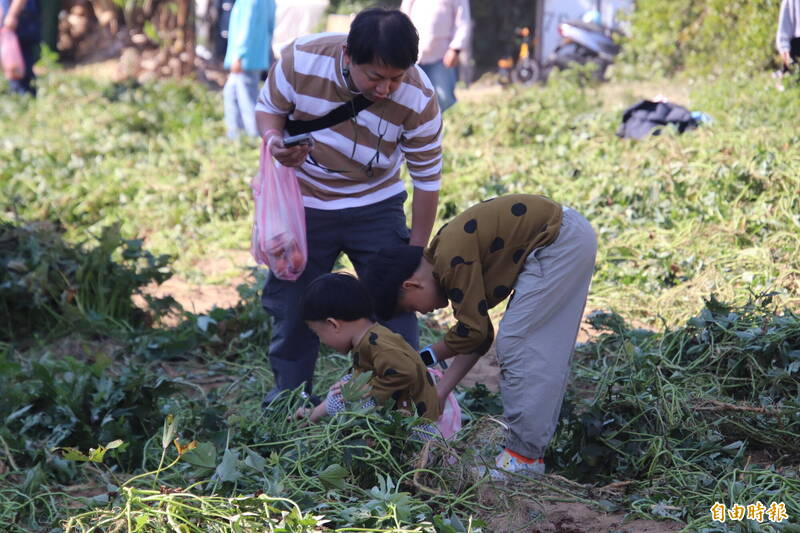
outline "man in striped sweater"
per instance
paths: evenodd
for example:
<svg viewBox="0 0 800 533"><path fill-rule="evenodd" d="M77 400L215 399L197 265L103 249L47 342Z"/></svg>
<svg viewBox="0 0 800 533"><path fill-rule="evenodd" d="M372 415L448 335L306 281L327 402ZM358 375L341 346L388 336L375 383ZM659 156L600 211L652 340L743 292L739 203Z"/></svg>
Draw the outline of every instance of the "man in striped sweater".
<svg viewBox="0 0 800 533"><path fill-rule="evenodd" d="M332 270L340 254L345 253L360 274L372 252L394 244L426 245L435 219L441 175L441 116L432 84L417 66L418 36L410 19L399 11L376 8L360 12L353 21L348 35L328 33L302 37L285 47L269 75L256 106L256 123L273 156L282 164L296 168L305 206L309 255L305 273L295 282L282 281L270 274L261 297L264 307L274 320L269 358L277 385L265 399L268 403L279 391L304 385L309 394L320 342L304 323L299 305L303 291L313 279ZM287 120L316 120L360 95L372 103L349 119L312 133L314 143L290 147L283 146ZM406 313L384 323L402 336L415 348L419 347L415 313ZM407 228L403 205L407 195L400 171L404 161L413 184L411 230Z"/></svg>

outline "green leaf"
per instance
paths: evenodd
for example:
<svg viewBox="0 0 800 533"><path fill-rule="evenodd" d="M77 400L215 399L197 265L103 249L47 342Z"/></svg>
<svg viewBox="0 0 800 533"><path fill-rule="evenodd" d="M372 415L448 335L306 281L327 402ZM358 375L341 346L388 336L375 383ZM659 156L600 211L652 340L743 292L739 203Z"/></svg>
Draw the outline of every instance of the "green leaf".
<svg viewBox="0 0 800 533"><path fill-rule="evenodd" d="M246 457L244 463L248 466L254 469L259 472L263 473L266 463L266 459L261 456L257 453L250 449L245 447L245 451Z"/></svg>
<svg viewBox="0 0 800 533"><path fill-rule="evenodd" d="M107 451L117 448L123 445L124 441L118 439L109 443L105 446L99 446L96 448L90 448L88 454L85 454L78 449L73 447L67 447L55 448L55 450L62 450L65 452L62 457L63 459L75 461L101 463L102 462Z"/></svg>
<svg viewBox="0 0 800 533"><path fill-rule="evenodd" d="M325 486L329 488L334 487L332 488L345 489L345 483L344 479L348 476L348 471L342 466L338 464L332 464L325 468L318 476Z"/></svg>
<svg viewBox="0 0 800 533"><path fill-rule="evenodd" d="M241 477L241 473L239 469L239 465L238 452L227 449L224 454L222 462L216 467L215 476L223 482L234 482Z"/></svg>
<svg viewBox="0 0 800 533"><path fill-rule="evenodd" d="M111 442L109 442L106 446L106 450L116 449L117 448L124 444L124 440L118 439Z"/></svg>
<svg viewBox="0 0 800 533"><path fill-rule="evenodd" d="M619 506L613 502L607 499L601 499L596 503L607 512L614 512L618 510Z"/></svg>
<svg viewBox="0 0 800 533"><path fill-rule="evenodd" d="M22 483L22 489L25 494L33 494L39 491L42 485L46 481L46 477L40 465L36 465L36 466L27 470L25 478Z"/></svg>
<svg viewBox="0 0 800 533"><path fill-rule="evenodd" d="M192 465L213 470L217 464L217 455L215 446L209 442L202 442L193 449L186 452L182 455L182 460Z"/></svg>
<svg viewBox="0 0 800 533"><path fill-rule="evenodd" d="M355 376L349 381L341 386L342 395L346 403L360 402L371 390L369 383L372 377L372 371L367 371Z"/></svg>
<svg viewBox="0 0 800 533"><path fill-rule="evenodd" d="M9 270L13 270L17 272L25 272L28 270L27 266L24 261L25 260L19 259L13 259L7 262L6 266Z"/></svg>
<svg viewBox="0 0 800 533"><path fill-rule="evenodd" d="M18 418L24 414L28 411L33 408L33 404L29 404L15 411L9 415L6 419L6 425L11 424L9 423Z"/></svg>
<svg viewBox="0 0 800 533"><path fill-rule="evenodd" d="M175 437L177 430L177 420L171 413L165 418L163 431L162 436L162 448L165 449L169 447Z"/></svg>
<svg viewBox="0 0 800 533"><path fill-rule="evenodd" d="M435 515L433 518L433 522L436 527L436 531L439 533L466 533L467 529L456 515L452 514L448 519L442 515Z"/></svg>

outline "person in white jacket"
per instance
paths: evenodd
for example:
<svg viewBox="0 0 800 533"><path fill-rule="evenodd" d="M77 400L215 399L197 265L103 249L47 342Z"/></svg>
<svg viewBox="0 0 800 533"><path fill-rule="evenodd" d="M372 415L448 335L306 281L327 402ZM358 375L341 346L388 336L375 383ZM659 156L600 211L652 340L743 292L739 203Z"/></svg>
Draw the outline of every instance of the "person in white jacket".
<svg viewBox="0 0 800 533"><path fill-rule="evenodd" d="M784 69L788 69L793 62L797 62L800 58L800 0L782 0L780 11L776 37L776 47L781 57Z"/></svg>
<svg viewBox="0 0 800 533"><path fill-rule="evenodd" d="M419 35L419 55L418 64L431 80L436 91L442 113L456 102L455 89L457 78L456 68L461 51L468 45L471 34L471 24L469 0L402 0L401 9L412 21Z"/></svg>

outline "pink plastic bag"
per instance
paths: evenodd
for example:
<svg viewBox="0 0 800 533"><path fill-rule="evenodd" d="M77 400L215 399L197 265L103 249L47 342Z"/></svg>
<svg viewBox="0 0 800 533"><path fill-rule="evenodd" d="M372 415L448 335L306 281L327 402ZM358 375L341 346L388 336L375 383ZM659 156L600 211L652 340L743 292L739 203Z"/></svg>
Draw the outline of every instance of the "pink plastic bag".
<svg viewBox="0 0 800 533"><path fill-rule="evenodd" d="M5 76L8 80L17 80L23 78L25 71L25 63L17 36L15 32L4 27L0 29L0 62L3 68Z"/></svg>
<svg viewBox="0 0 800 533"><path fill-rule="evenodd" d="M251 245L251 253L256 263L268 266L274 275L283 280L293 281L300 277L306 266L307 260L307 245L304 207L296 174L293 168L285 167L273 159L266 143L262 143L259 172L254 177L251 183L255 205L255 217L253 227Z"/></svg>
<svg viewBox="0 0 800 533"><path fill-rule="evenodd" d="M451 439L461 428L461 410L455 395L451 392L448 396L442 410L442 414L437 422L437 425L442 435L446 439ZM428 368L428 372L432 374L437 382L443 375L440 370L432 368Z"/></svg>

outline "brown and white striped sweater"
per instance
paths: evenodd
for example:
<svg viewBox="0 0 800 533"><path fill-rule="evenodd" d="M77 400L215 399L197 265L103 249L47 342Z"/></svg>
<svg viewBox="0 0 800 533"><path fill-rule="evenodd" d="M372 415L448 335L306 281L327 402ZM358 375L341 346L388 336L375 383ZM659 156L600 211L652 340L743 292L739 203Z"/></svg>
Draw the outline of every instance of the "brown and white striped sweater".
<svg viewBox="0 0 800 533"><path fill-rule="evenodd" d="M312 154L319 167L307 159L297 171L305 206L320 209L342 209L373 204L403 192L405 187L400 177L400 167L405 159L415 189L434 192L440 188L442 161L441 147L442 121L434 89L425 74L415 65L408 70L399 88L386 99L373 104L351 120L312 133L315 143ZM343 49L347 36L343 34L323 33L299 38L283 49L279 61L273 66L258 99L256 111L285 116L294 120L309 120L320 117L356 96L348 88L342 73ZM368 164L372 159L372 172L368 172Z"/></svg>

